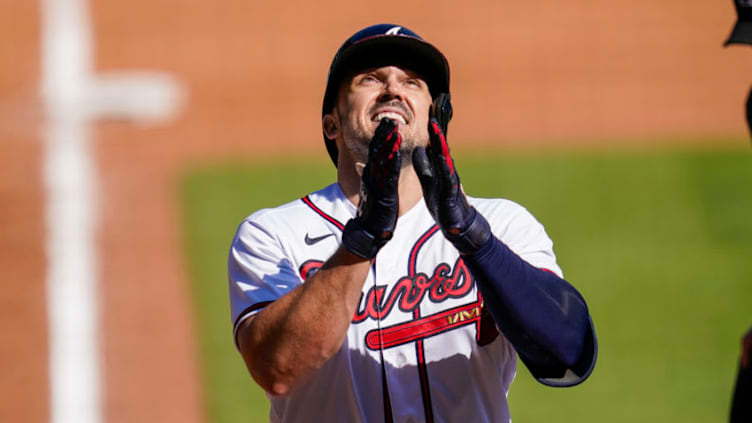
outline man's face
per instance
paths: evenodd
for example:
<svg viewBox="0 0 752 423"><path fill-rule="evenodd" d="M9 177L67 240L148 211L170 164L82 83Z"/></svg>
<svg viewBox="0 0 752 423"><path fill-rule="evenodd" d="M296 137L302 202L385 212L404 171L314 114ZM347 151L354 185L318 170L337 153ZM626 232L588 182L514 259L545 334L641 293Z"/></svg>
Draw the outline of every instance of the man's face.
<svg viewBox="0 0 752 423"><path fill-rule="evenodd" d="M432 98L426 83L417 73L394 66L387 66L361 71L342 84L334 114L339 121L340 129L345 146L352 154L355 161L366 162L368 146L381 120L387 118L395 120L398 124L402 140L403 163L409 163L412 151L415 146L425 146L428 142L428 121Z"/></svg>

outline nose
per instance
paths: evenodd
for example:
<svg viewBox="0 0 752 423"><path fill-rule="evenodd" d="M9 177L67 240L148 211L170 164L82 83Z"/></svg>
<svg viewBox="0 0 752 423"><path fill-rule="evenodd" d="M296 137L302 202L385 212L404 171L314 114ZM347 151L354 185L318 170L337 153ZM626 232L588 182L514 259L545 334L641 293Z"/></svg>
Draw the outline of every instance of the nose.
<svg viewBox="0 0 752 423"><path fill-rule="evenodd" d="M385 80L383 87L383 91L380 97L380 101L400 100L400 101L404 99L404 95L403 88L399 81L396 77L392 75Z"/></svg>

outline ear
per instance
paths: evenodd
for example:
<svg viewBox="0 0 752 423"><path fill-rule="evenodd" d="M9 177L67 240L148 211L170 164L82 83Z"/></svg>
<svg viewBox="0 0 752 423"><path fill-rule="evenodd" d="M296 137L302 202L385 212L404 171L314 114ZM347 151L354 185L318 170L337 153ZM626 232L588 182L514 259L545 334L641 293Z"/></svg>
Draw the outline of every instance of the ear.
<svg viewBox="0 0 752 423"><path fill-rule="evenodd" d="M334 140L339 135L340 131L340 127L338 119L333 113L329 113L322 117L322 129L327 138Z"/></svg>

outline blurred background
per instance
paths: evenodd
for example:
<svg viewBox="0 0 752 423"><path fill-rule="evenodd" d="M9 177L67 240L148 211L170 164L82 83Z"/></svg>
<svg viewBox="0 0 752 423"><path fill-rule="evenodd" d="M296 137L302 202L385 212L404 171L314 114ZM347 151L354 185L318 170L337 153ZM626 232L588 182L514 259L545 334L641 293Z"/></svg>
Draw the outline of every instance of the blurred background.
<svg viewBox="0 0 752 423"><path fill-rule="evenodd" d="M232 344L225 269L226 254L236 226L251 211L284 203L335 180L335 174L320 138L320 110L328 66L337 48L353 32L371 23L386 22L407 26L438 47L450 61L455 116L448 134L469 194L510 198L526 206L548 229L564 272L588 299L601 344L601 356L592 378L580 387L562 391L537 385L521 366L509 397L515 421L722 421L728 413L741 336L751 323L752 158L743 107L752 83L752 48L722 47L736 19L732 1L514 2L384 1L379 3L136 0L128 2L105 0L0 1L0 303L1 421L215 422L264 421L269 411L263 395L252 382ZM56 332L51 307L62 304L79 309L79 299L54 290L66 283L54 261L57 256L76 256L83 250L93 308L93 359L73 356L72 363L94 365L90 420L56 418L61 407L52 379L56 339L75 339ZM59 205L84 208L72 223Z"/></svg>

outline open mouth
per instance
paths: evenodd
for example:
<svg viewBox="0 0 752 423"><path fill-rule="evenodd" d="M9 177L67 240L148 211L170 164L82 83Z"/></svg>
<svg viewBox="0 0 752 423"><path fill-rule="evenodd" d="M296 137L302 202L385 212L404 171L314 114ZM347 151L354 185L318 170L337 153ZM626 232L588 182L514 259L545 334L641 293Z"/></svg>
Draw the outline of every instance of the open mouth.
<svg viewBox="0 0 752 423"><path fill-rule="evenodd" d="M402 115L396 112L390 111L384 111L375 114L371 120L374 122L379 122L386 118L392 119L404 125L408 124L407 123L407 119Z"/></svg>

